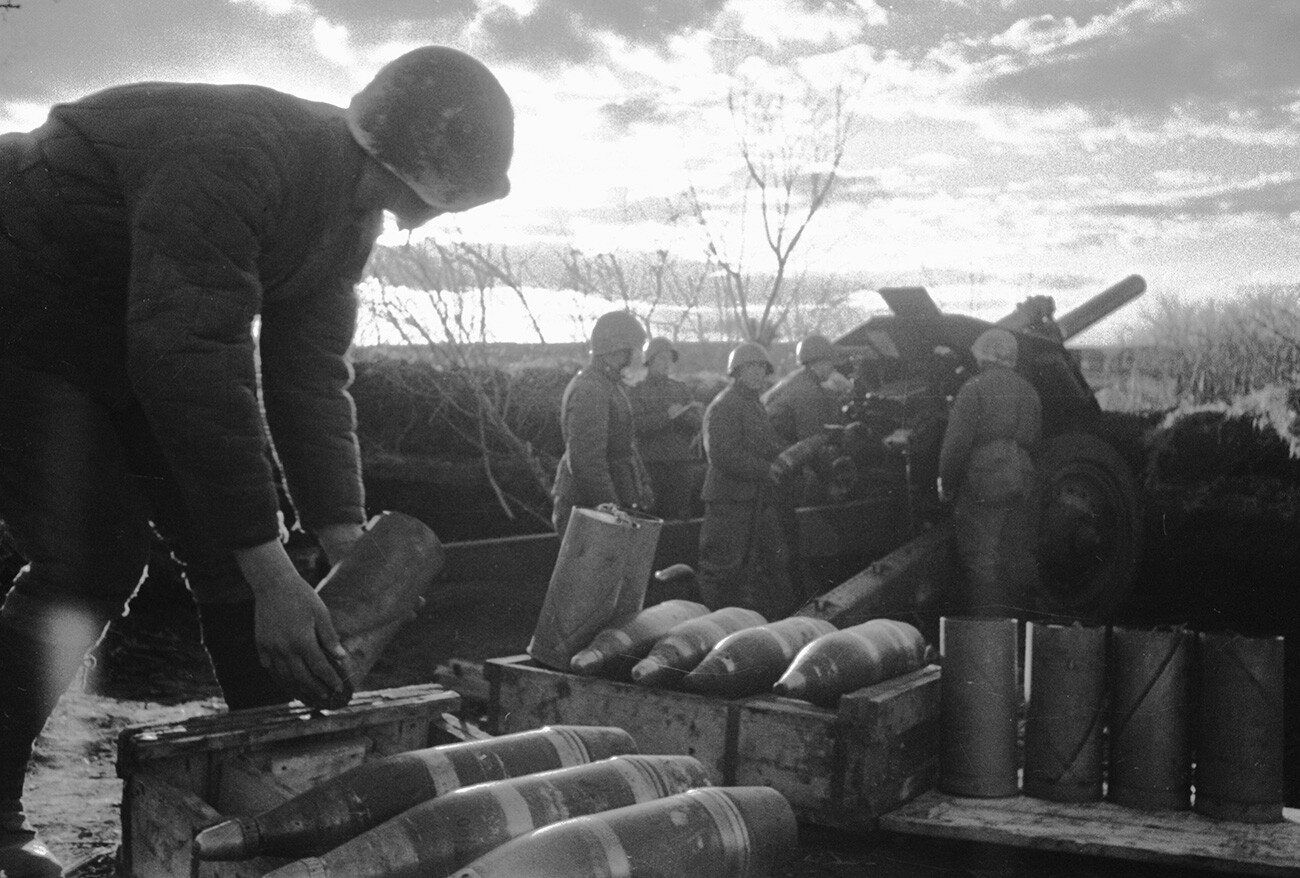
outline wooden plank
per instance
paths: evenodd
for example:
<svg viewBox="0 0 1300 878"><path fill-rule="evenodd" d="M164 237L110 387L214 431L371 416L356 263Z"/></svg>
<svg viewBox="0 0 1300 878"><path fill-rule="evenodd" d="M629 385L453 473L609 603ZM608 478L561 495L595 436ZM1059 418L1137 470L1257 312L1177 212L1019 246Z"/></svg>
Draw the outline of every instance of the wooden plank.
<svg viewBox="0 0 1300 878"><path fill-rule="evenodd" d="M836 738L832 731L837 719L834 712L814 707L806 702L772 696L746 700L738 711L739 720L734 733L734 769L731 784L769 786L781 790L799 815L821 812L824 817L832 816L826 807L832 798L832 782L837 770Z"/></svg>
<svg viewBox="0 0 1300 878"><path fill-rule="evenodd" d="M415 714L431 718L456 709L460 703L459 696L434 685L427 684L359 693L347 707L337 710L315 711L299 703L191 718L174 724L126 728L118 735L118 776L128 777L146 763L179 755L192 756L197 753L244 748L264 747L273 743L298 739L305 735L322 736L352 732L358 729L411 720Z"/></svg>
<svg viewBox="0 0 1300 878"><path fill-rule="evenodd" d="M1283 823L1251 824L1215 820L1192 812L1154 812L1126 808L1107 802L1076 804L1055 803L1024 796L994 799L963 798L932 791L880 818L883 829L900 833L1088 855L1111 857L1149 863L1262 876L1294 876L1300 873L1300 810L1286 809Z"/></svg>

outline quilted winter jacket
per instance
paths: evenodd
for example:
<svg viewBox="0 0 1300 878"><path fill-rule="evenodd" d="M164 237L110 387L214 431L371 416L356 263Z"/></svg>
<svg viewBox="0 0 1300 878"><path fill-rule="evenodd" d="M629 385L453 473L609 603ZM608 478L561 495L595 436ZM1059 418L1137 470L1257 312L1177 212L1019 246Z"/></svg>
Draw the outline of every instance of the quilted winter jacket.
<svg viewBox="0 0 1300 878"><path fill-rule="evenodd" d="M815 372L804 365L792 372L763 394L763 403L778 435L786 445L826 432L825 425L839 422L838 402L834 394L824 388L818 380Z"/></svg>
<svg viewBox="0 0 1300 878"><path fill-rule="evenodd" d="M665 375L649 374L630 390L630 396L633 406L638 449L644 461L651 462L692 460L696 457L691 444L700 427L701 417L697 408L683 413L674 419L668 416L668 406L675 404L685 405L693 402L690 390L685 384Z"/></svg>
<svg viewBox="0 0 1300 878"><path fill-rule="evenodd" d="M577 373L566 387L561 404L561 427L566 449L558 464L553 496L572 505L591 508L607 502L627 507L644 503L640 465L634 441L632 408L618 372L603 371L597 363L590 363Z"/></svg>
<svg viewBox="0 0 1300 878"><path fill-rule="evenodd" d="M140 402L187 499L194 522L221 546L238 549L277 537L277 503L268 454L269 432L301 520L308 527L364 520L348 351L358 309L353 289L379 231L382 213L354 208L353 197L365 157L348 132L340 109L258 87L145 83L114 88L53 108L46 123L31 133L0 136L0 354L67 375L112 406Z"/></svg>
<svg viewBox="0 0 1300 878"><path fill-rule="evenodd" d="M704 502L734 502L755 500L767 483L770 464L784 448L769 419L757 393L734 382L721 391L706 409L703 425L703 440L708 463L701 495Z"/></svg>
<svg viewBox="0 0 1300 878"><path fill-rule="evenodd" d="M996 502L1021 496L1029 489L1034 472L1031 453L1040 441L1042 432L1041 401L1034 387L1014 370L1000 365L989 365L964 383L953 403L940 453L939 475L947 489L971 493L979 501Z"/></svg>

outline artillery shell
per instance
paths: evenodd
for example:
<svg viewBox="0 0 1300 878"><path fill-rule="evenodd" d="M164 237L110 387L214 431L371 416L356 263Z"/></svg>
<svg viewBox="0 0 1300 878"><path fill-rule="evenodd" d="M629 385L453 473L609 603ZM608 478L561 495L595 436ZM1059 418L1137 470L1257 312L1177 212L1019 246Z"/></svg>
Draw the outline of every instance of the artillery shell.
<svg viewBox="0 0 1300 878"><path fill-rule="evenodd" d="M679 623L709 613L708 608L703 604L685 600L675 599L665 601L623 618L598 633L587 647L575 654L570 663L571 668L575 673L626 677L635 663L645 657L655 643Z"/></svg>
<svg viewBox="0 0 1300 878"><path fill-rule="evenodd" d="M729 698L737 698L770 690L803 647L818 637L838 630L830 622L803 616L794 616L735 632L722 639L682 681L683 688L692 691Z"/></svg>
<svg viewBox="0 0 1300 878"><path fill-rule="evenodd" d="M820 636L802 648L773 687L776 694L805 700L822 707L835 708L841 695L916 670L924 664L926 643L919 631L910 624L887 619L874 619L867 622Z"/></svg>
<svg viewBox="0 0 1300 878"><path fill-rule="evenodd" d="M703 788L653 801L563 821L514 839L452 874L451 878L631 878L661 878L665 876L690 876L694 878L766 878L778 875L797 842L796 824L790 805L782 794L768 787Z"/></svg>
<svg viewBox="0 0 1300 878"><path fill-rule="evenodd" d="M636 743L626 731L611 727L551 726L515 734L401 753L364 763L316 786L260 814L228 820L199 832L194 842L194 855L201 860L236 860L265 854L292 857L316 856L418 804L469 785L536 773L636 752Z"/></svg>
<svg viewBox="0 0 1300 878"><path fill-rule="evenodd" d="M756 611L738 607L727 607L680 623L674 627L652 647L647 656L634 666L631 673L634 683L650 686L669 686L677 683L691 670L695 668L715 645L729 634L765 623L765 618Z"/></svg>
<svg viewBox="0 0 1300 878"><path fill-rule="evenodd" d="M398 630L413 618L445 562L444 550L435 533L418 519L400 512L385 512L371 520L363 536L316 588L329 611L341 643L349 657L340 666L346 689L320 704L301 693L295 693L312 707L337 709L346 705Z"/></svg>
<svg viewBox="0 0 1300 878"><path fill-rule="evenodd" d="M271 872L265 878L397 878L401 876L446 875L518 836L559 821L654 800L710 784L706 770L694 757L675 755L632 755L515 778L475 785L423 803L358 836L323 855L296 861Z"/></svg>

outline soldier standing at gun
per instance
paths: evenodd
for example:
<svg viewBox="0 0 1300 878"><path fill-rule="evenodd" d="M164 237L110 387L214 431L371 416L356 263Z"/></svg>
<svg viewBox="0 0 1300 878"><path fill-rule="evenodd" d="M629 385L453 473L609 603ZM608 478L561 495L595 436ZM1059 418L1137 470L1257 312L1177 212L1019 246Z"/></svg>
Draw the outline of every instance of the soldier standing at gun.
<svg viewBox="0 0 1300 878"><path fill-rule="evenodd" d="M759 398L774 368L765 350L755 342L742 342L731 351L728 361L729 384L706 408L703 424L704 447L708 462L702 494L706 509L700 535L699 584L703 601L712 608L739 606L756 610L770 618L778 618L790 611L794 599L789 546L781 521L780 504L784 498L776 487L791 469L780 457L784 445L777 435Z"/></svg>
<svg viewBox="0 0 1300 878"><path fill-rule="evenodd" d="M667 338L656 337L647 342L643 357L648 375L631 390L638 448L649 474L655 497L654 513L665 519L688 518L691 511L695 461L698 457L695 444L702 422L700 404L692 399L690 389L683 383L670 377L670 371L680 355Z"/></svg>
<svg viewBox="0 0 1300 878"><path fill-rule="evenodd" d="M1034 508L1035 469L1031 455L1042 435L1041 400L1032 385L1015 371L1019 347L1013 333L996 327L981 334L971 349L980 371L961 387L953 404L940 453L938 487L941 499L948 500L955 493L954 519L958 552L968 591L967 611L983 615L1009 615L1026 606L1037 582L1036 527Z"/></svg>

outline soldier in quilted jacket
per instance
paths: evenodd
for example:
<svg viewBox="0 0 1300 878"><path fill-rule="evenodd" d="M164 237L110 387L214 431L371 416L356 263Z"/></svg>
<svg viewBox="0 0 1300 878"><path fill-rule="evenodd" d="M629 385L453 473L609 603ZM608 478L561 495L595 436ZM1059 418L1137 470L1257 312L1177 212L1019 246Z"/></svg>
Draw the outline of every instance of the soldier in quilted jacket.
<svg viewBox="0 0 1300 878"><path fill-rule="evenodd" d="M505 196L513 141L513 110L498 81L480 62L451 48L425 46L393 61L343 109L255 86L146 83L115 87L54 108L37 130L0 136L0 478L0 516L27 561L0 609L0 870L11 876L60 874L23 819L20 800L30 745L88 650L138 586L155 529L181 564L198 607L204 641L231 709L327 695L344 688L334 665L342 650L326 609L283 549L274 466L279 465L299 520L336 562L362 533L363 503L348 352L358 309L354 288L388 210L404 229Z"/></svg>
<svg viewBox="0 0 1300 878"><path fill-rule="evenodd" d="M561 427L566 449L558 464L553 491L553 525L562 539L574 507L594 508L605 504L644 509L654 501L635 443L632 407L623 383L623 373L644 342L646 333L639 320L628 311L612 311L601 316L593 327L590 340L591 361L567 384L561 403Z"/></svg>
<svg viewBox="0 0 1300 878"><path fill-rule="evenodd" d="M693 501L694 465L699 456L696 443L702 423L702 406L694 400L687 385L671 377L671 368L678 358L678 352L667 338L655 337L647 343L642 357L648 373L630 392L633 407L638 448L649 474L655 498L654 513L666 519L689 518Z"/></svg>

